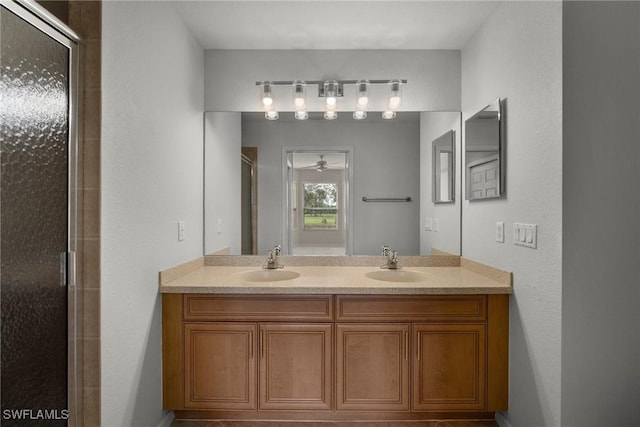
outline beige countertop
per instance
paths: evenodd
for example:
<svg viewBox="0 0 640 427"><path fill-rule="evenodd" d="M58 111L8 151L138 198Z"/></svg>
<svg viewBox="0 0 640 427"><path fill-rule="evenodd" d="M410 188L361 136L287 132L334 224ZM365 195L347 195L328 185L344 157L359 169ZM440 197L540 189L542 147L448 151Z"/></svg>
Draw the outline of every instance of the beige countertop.
<svg viewBox="0 0 640 427"><path fill-rule="evenodd" d="M258 266L205 265L204 261L197 260L161 273L159 292L164 293L209 293L232 294L418 294L450 295L463 294L512 294L512 279L510 273L488 267L463 259L458 266L417 266L403 267L399 272L406 271L422 273L416 281L383 281L366 277L367 273L380 270L377 266L354 266L302 265L287 266L276 272L289 271L299 273L299 276L292 279L279 281L248 281L245 273L253 271L269 272ZM392 275L394 271L385 270Z"/></svg>

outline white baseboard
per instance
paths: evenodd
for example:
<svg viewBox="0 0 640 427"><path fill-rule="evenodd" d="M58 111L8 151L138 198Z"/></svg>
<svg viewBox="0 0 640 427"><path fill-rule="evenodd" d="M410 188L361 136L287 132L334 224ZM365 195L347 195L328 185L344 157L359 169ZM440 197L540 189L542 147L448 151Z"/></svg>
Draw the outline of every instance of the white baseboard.
<svg viewBox="0 0 640 427"><path fill-rule="evenodd" d="M175 418L173 411L169 411L158 425L157 427L171 427L172 424Z"/></svg>
<svg viewBox="0 0 640 427"><path fill-rule="evenodd" d="M496 421L500 427L512 427L512 426L505 417L503 413L497 412L496 411L495 417Z"/></svg>

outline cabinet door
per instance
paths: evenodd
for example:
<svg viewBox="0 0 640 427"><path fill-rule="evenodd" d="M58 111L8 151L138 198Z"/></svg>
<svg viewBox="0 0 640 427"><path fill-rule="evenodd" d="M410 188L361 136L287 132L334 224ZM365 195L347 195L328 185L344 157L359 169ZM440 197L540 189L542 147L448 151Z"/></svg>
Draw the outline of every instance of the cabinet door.
<svg viewBox="0 0 640 427"><path fill-rule="evenodd" d="M364 410L405 411L409 409L409 324L337 324L336 329L336 370L336 406L338 410Z"/></svg>
<svg viewBox="0 0 640 427"><path fill-rule="evenodd" d="M257 325L252 323L186 323L184 327L185 351L185 408L200 409L239 409L252 410L256 409L256 363L254 354Z"/></svg>
<svg viewBox="0 0 640 427"><path fill-rule="evenodd" d="M332 324L277 324L261 323L260 328L260 362L259 405L260 409L288 410L297 409L311 409L318 410L331 409L332 393Z"/></svg>
<svg viewBox="0 0 640 427"><path fill-rule="evenodd" d="M482 324L414 324L413 331L415 349L413 366L414 374L413 409L443 411L454 410L485 410L486 402L486 326Z"/></svg>

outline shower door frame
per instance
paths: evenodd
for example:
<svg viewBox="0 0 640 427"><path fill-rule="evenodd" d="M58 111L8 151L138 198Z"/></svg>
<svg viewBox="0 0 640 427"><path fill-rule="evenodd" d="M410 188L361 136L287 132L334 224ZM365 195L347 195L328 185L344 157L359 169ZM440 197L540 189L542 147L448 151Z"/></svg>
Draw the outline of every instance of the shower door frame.
<svg viewBox="0 0 640 427"><path fill-rule="evenodd" d="M67 252L61 256L61 272L66 277L67 298L67 408L69 417L67 421L68 426L79 425L78 417L80 380L78 376L78 342L80 338L78 329L80 309L77 293L78 278L77 273L78 262L76 258L80 230L78 226L78 163L80 98L81 79L80 60L80 50L82 46L80 37L43 7L32 1L26 0L0 0L0 6L19 17L27 23L67 48L69 52L68 75L68 94L67 193L68 200L67 213Z"/></svg>

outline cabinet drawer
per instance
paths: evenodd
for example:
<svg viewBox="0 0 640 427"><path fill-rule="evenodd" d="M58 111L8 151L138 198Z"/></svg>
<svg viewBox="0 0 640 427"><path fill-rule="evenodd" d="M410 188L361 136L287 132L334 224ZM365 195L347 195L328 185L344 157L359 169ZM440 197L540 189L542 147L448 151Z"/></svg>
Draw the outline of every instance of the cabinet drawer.
<svg viewBox="0 0 640 427"><path fill-rule="evenodd" d="M452 296L359 296L346 295L337 297L337 321L420 321L449 322L453 321L476 322L486 321L487 312L485 295Z"/></svg>
<svg viewBox="0 0 640 427"><path fill-rule="evenodd" d="M184 319L192 321L223 321L250 320L281 321L285 320L300 321L325 321L329 322L333 320L333 300L331 295L287 295L283 296L267 295L208 295L193 294L184 296Z"/></svg>

